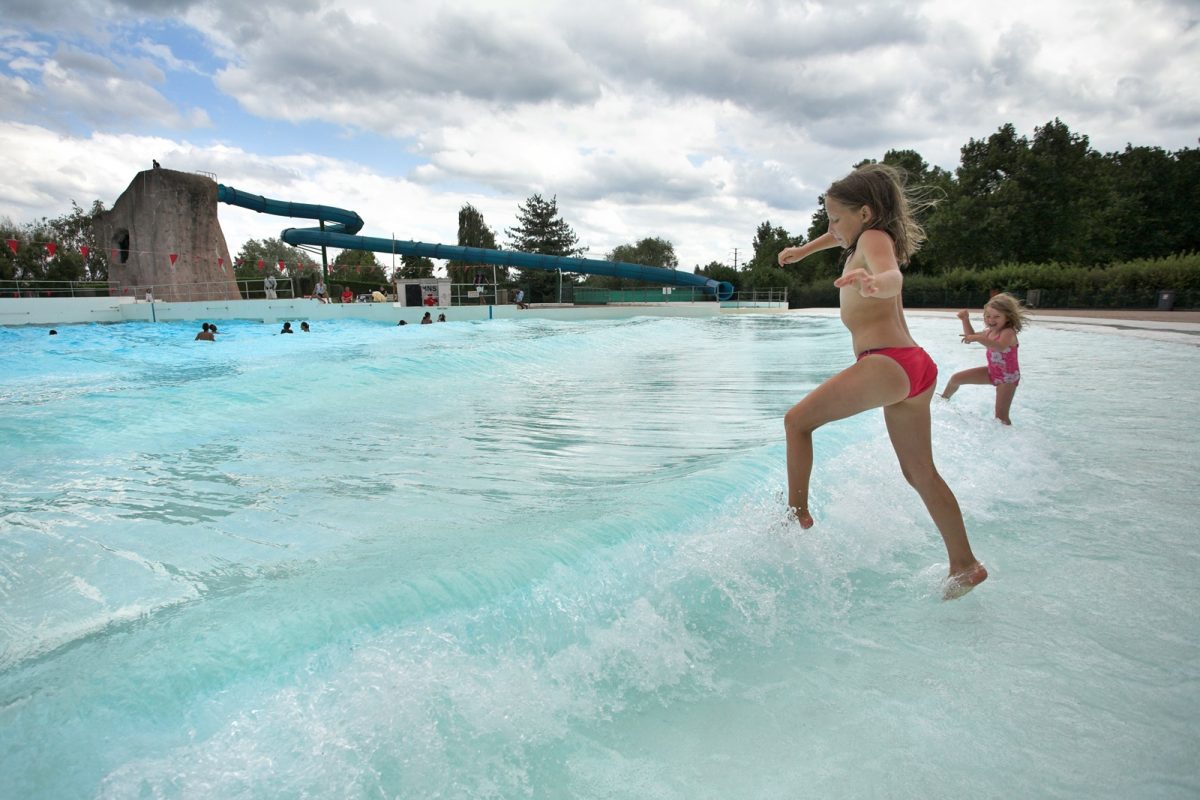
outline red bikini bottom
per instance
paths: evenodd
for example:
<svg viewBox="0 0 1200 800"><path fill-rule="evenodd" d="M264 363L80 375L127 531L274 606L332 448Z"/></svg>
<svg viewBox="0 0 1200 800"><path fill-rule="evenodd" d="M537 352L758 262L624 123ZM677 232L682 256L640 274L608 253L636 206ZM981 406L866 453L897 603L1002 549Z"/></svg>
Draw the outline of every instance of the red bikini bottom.
<svg viewBox="0 0 1200 800"><path fill-rule="evenodd" d="M935 384L937 377L937 366L922 347L891 347L865 350L857 356L857 361L868 355L881 355L891 358L903 368L909 379L910 385L910 392L907 397L912 398L922 393Z"/></svg>

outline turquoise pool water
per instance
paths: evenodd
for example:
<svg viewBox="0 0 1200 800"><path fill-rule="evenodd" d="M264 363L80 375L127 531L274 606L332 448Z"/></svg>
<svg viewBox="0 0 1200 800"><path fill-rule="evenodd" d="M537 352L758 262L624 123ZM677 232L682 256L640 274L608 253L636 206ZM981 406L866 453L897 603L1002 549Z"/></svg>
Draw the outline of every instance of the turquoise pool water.
<svg viewBox="0 0 1200 800"><path fill-rule="evenodd" d="M935 455L964 509L973 545L993 578L960 602L938 601L946 554L918 499L900 476L878 412L818 432L811 532L782 526L783 411L852 356L837 319L794 315L566 323L531 320L397 327L351 322L319 325L311 335L275 336L279 326L229 322L215 344L192 341L195 325L135 325L0 329L0 796L17 798L236 797L759 798L832 797L1196 797L1200 675L1196 472L1199 448L1200 337L1040 325L1021 335L1024 375L1009 430L990 421L992 390L973 386L934 408ZM981 350L958 345L957 320L914 317L911 328L947 374L983 362Z"/></svg>

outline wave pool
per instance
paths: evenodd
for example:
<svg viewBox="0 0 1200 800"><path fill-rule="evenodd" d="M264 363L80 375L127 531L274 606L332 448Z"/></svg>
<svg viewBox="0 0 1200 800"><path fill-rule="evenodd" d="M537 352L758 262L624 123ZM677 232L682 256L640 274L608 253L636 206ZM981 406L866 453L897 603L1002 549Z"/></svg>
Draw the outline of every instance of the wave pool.
<svg viewBox="0 0 1200 800"><path fill-rule="evenodd" d="M1021 335L1023 375L1010 429L991 421L992 389L970 386L934 408L935 456L963 508L973 546L992 578L961 601L939 601L946 553L917 496L901 478L878 411L818 431L810 532L783 524L783 411L853 356L836 317L789 315L562 323L531 319L399 327L352 321L316 325L313 333L279 337L277 324L224 323L215 344L192 341L197 325L164 323L0 329L0 795L17 798L445 797L449 798L1196 797L1200 686L1195 399L1200 393L1200 337L1041 323ZM983 363L982 349L961 346L953 317L913 317L912 332L948 373Z"/></svg>

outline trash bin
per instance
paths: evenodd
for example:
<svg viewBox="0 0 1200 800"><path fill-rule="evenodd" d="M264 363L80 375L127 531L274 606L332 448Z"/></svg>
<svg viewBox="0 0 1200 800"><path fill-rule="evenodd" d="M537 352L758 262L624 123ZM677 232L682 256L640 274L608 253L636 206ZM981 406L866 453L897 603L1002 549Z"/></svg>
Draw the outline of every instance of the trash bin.
<svg viewBox="0 0 1200 800"><path fill-rule="evenodd" d="M1169 311L1173 309L1175 298L1175 292L1173 291L1162 290L1158 292L1158 296L1157 309Z"/></svg>

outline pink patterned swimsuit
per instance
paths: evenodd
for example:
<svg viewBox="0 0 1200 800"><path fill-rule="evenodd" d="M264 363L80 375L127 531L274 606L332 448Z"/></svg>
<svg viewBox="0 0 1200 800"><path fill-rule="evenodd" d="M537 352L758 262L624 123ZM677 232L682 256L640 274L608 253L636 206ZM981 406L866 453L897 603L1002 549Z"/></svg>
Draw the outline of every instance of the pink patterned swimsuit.
<svg viewBox="0 0 1200 800"><path fill-rule="evenodd" d="M1019 345L1015 343L1011 347L1004 350L998 350L987 348L988 372L990 381L994 385L1020 383L1020 374L1017 351Z"/></svg>

